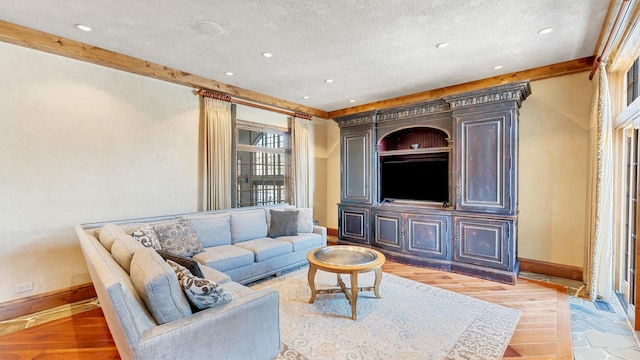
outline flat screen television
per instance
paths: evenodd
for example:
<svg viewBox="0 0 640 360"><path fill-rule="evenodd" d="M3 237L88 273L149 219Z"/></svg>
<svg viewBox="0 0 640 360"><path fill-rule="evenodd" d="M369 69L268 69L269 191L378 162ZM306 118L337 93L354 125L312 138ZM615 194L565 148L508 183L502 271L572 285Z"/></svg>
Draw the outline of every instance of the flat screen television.
<svg viewBox="0 0 640 360"><path fill-rule="evenodd" d="M380 187L381 201L407 200L444 203L449 203L449 168L448 157L428 158L410 158L392 157L394 158L382 159L380 169Z"/></svg>

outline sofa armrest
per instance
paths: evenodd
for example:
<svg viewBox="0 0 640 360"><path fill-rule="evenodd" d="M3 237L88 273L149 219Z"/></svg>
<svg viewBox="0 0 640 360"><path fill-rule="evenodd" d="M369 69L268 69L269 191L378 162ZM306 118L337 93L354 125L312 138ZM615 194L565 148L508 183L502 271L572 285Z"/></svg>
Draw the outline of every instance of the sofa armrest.
<svg viewBox="0 0 640 360"><path fill-rule="evenodd" d="M222 359L236 358L241 359L274 359L279 351L280 341L279 318L279 303L278 292L271 288L264 288L220 306L201 311L190 316L152 328L143 333L142 340L133 347L137 359L197 359L201 358Z"/></svg>
<svg viewBox="0 0 640 360"><path fill-rule="evenodd" d="M323 245L326 246L327 236L327 229L326 227L314 225L313 229L313 233L320 234L322 237L323 241Z"/></svg>

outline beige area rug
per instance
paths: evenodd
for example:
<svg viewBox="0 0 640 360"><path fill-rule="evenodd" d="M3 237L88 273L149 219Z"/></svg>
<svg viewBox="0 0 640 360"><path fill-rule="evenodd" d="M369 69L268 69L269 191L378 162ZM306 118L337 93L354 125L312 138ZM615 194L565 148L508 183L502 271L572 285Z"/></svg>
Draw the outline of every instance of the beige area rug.
<svg viewBox="0 0 640 360"><path fill-rule="evenodd" d="M310 292L307 280L307 267L252 285L254 289L270 286L278 290L280 295L280 326L282 347L278 359L296 360L367 359L501 359L520 317L520 311L494 304L385 273L380 288L381 299L376 299L372 292L360 292L357 304L357 320L351 320L351 307L343 294L319 294L313 304L309 304ZM334 287L337 275L318 271L316 278L316 289ZM359 276L359 286L369 286L373 284L373 273L366 273ZM348 276L342 276L348 287Z"/></svg>

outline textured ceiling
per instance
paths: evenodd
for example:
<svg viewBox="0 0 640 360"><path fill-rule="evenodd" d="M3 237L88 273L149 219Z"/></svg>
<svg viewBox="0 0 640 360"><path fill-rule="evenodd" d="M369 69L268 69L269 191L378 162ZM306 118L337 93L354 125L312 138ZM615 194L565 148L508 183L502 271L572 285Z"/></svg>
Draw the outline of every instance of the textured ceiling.
<svg viewBox="0 0 640 360"><path fill-rule="evenodd" d="M187 1L67 0L60 2L45 0L0 0L0 19L13 23L96 46L218 81L327 111L339 109L594 55L599 35L610 3L606 0L271 0L244 1L194 0ZM200 21L214 22L222 28L221 34L203 32L193 25ZM92 26L93 32L80 32L73 26L80 23ZM550 34L539 35L537 31L547 27L555 28ZM261 52L272 52L272 58L261 57ZM435 46L443 41L450 45L440 49ZM502 65L502 69L494 70L495 65Z"/></svg>

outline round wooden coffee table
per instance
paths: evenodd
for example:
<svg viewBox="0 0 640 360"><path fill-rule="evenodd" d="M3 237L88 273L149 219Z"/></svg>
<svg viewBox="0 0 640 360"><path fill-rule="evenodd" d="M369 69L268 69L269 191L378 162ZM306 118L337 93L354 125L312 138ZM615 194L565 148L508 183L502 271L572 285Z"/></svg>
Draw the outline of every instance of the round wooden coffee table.
<svg viewBox="0 0 640 360"><path fill-rule="evenodd" d="M351 305L352 315L352 319L356 321L356 306L359 291L374 291L376 298L380 298L379 291L379 287L382 277L381 267L384 263L386 259L382 253L372 249L356 246L338 245L313 250L307 254L307 259L309 263L308 280L311 291L310 303L314 302L317 294L343 292ZM337 288L324 289L315 289L315 276L318 269L332 273L336 273L337 277ZM373 286L365 287L358 287L358 274L375 271L375 280ZM350 281L351 287L347 288L340 274L350 274Z"/></svg>

